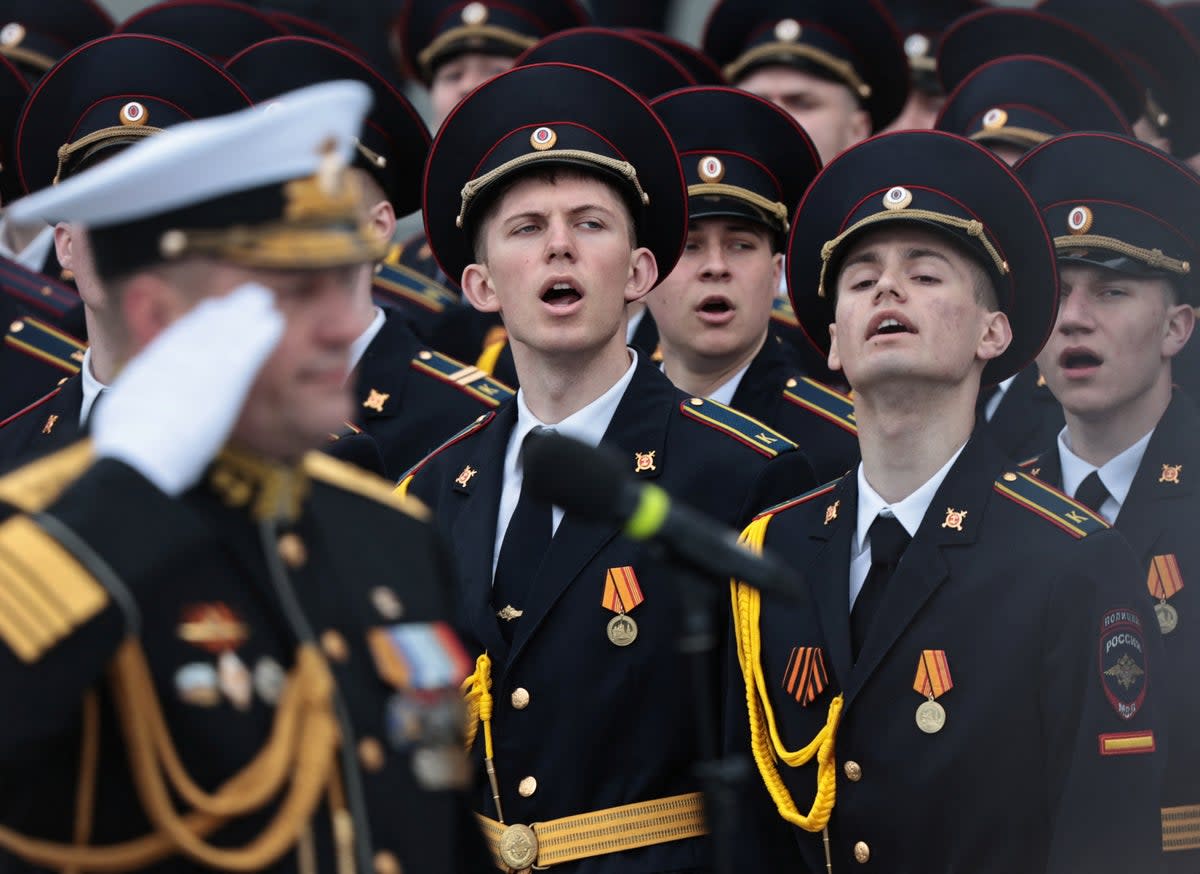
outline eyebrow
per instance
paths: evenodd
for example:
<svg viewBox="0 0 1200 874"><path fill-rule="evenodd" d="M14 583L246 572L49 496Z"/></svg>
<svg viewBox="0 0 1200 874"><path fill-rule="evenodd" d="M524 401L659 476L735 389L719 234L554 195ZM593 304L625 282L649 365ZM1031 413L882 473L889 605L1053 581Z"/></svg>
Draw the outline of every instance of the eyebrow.
<svg viewBox="0 0 1200 874"><path fill-rule="evenodd" d="M568 215L575 216L590 212L601 212L608 216L615 215L615 211L603 205L588 203L567 210ZM546 210L528 209L513 214L504 218L505 222L535 218L536 219L545 219L549 214Z"/></svg>
<svg viewBox="0 0 1200 874"><path fill-rule="evenodd" d="M881 263L881 259L876 250L868 249L848 257L842 265L844 269L857 264L868 264L877 265ZM925 257L930 257L941 261L949 265L950 261L945 255L935 249L925 248L910 248L904 254L904 261L910 261Z"/></svg>

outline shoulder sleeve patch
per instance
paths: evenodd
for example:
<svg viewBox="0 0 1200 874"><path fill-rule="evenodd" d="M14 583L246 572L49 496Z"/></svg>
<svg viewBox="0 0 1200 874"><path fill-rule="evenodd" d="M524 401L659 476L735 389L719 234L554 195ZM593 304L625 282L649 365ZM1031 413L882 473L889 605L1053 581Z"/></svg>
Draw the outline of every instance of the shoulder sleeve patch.
<svg viewBox="0 0 1200 874"><path fill-rule="evenodd" d="M6 345L54 366L71 375L78 373L87 347L85 343L35 318L25 317L13 321L9 326L5 339Z"/></svg>
<svg viewBox="0 0 1200 874"><path fill-rule="evenodd" d="M90 440L81 440L59 451L25 465L0 478L0 500L26 513L40 512L56 500L69 484L83 474L93 461L92 445Z"/></svg>
<svg viewBox="0 0 1200 874"><path fill-rule="evenodd" d="M81 299L75 290L47 276L30 270L10 259L0 259L0 287L6 295L22 301L28 305L46 313L51 317L60 317L65 316L81 304Z"/></svg>
<svg viewBox="0 0 1200 874"><path fill-rule="evenodd" d="M854 402L850 397L820 382L806 377L798 379L788 379L783 396L790 402L837 425L852 434L857 434L857 427L854 415Z"/></svg>
<svg viewBox="0 0 1200 874"><path fill-rule="evenodd" d="M396 493L406 496L410 483L415 475L434 458L447 449L486 427L495 417L495 412L490 412L480 416L469 425L450 438L402 475L398 484L395 489Z"/></svg>
<svg viewBox="0 0 1200 874"><path fill-rule="evenodd" d="M1078 539L1110 527L1104 519L1057 489L1027 474L1009 471L1003 474L994 484L995 490L1012 501L1047 520Z"/></svg>
<svg viewBox="0 0 1200 874"><path fill-rule="evenodd" d="M512 398L515 393L511 388L490 376L482 370L430 349L423 349L412 359L411 366L418 371L451 385L486 405L493 408Z"/></svg>
<svg viewBox="0 0 1200 874"><path fill-rule="evenodd" d="M759 421L736 410L711 400L694 397L680 402L680 410L687 417L705 424L714 429L725 433L770 459L784 452L796 449L797 444Z"/></svg>
<svg viewBox="0 0 1200 874"><path fill-rule="evenodd" d="M389 482L365 471L355 465L341 461L321 452L309 452L304 459L304 471L314 479L395 508L421 521L428 521L430 514L428 509L419 499L396 493Z"/></svg>
<svg viewBox="0 0 1200 874"><path fill-rule="evenodd" d="M761 518L772 516L795 507L820 498L832 492L840 484L841 478L817 487L797 497L791 498L761 512L754 518Z"/></svg>
<svg viewBox="0 0 1200 874"><path fill-rule="evenodd" d="M799 328L800 324L788 298L777 294L774 299L772 307L771 320L793 328Z"/></svg>
<svg viewBox="0 0 1200 874"><path fill-rule="evenodd" d="M380 263L376 268L372 290L386 298L414 304L435 313L442 313L446 308L458 304L458 297L442 285L403 264Z"/></svg>

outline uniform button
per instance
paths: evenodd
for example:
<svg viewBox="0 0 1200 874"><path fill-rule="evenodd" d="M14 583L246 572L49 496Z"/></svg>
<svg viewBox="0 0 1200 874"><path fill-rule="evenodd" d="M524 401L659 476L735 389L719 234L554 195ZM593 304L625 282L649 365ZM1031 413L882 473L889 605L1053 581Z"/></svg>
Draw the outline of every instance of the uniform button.
<svg viewBox="0 0 1200 874"><path fill-rule="evenodd" d="M529 705L531 697L529 691L522 687L519 687L512 692L511 697L511 702L514 709L523 710Z"/></svg>
<svg viewBox="0 0 1200 874"><path fill-rule="evenodd" d="M794 378L789 378L786 382L786 388L794 388L798 385L798 381Z"/></svg>
<svg viewBox="0 0 1200 874"><path fill-rule="evenodd" d="M277 548L279 556L290 569L296 570L304 566L307 560L307 550L303 541L297 534L289 532L284 534L278 539Z"/></svg>
<svg viewBox="0 0 1200 874"><path fill-rule="evenodd" d="M392 853L388 851L378 851L374 857L374 868L375 874L402 874L402 868L396 856Z"/></svg>
<svg viewBox="0 0 1200 874"><path fill-rule="evenodd" d="M870 860L870 849L867 843L860 841L855 843L853 850L855 860L860 864L864 864Z"/></svg>
<svg viewBox="0 0 1200 874"><path fill-rule="evenodd" d="M1008 482L1015 482L1018 478L1017 474L1011 472L1007 472L1003 475L1003 479Z"/></svg>
<svg viewBox="0 0 1200 874"><path fill-rule="evenodd" d="M378 586L371 590L370 597L376 609L385 619L394 620L401 618L404 613L404 605L393 590L384 586Z"/></svg>
<svg viewBox="0 0 1200 874"><path fill-rule="evenodd" d="M527 798L534 795L537 789L537 779L531 776L527 776L521 780L518 787L518 791L521 796Z"/></svg>
<svg viewBox="0 0 1200 874"><path fill-rule="evenodd" d="M360 763L364 770L371 773L378 773L385 765L385 751L380 741L372 737L365 737L358 742L357 750Z"/></svg>
<svg viewBox="0 0 1200 874"><path fill-rule="evenodd" d="M856 761L847 761L844 765L844 772L847 778L853 782L857 782L861 780L862 776L862 768Z"/></svg>
<svg viewBox="0 0 1200 874"><path fill-rule="evenodd" d="M341 663L346 662L349 656L348 644L343 636L335 630L330 629L321 633L321 646L327 656L333 661Z"/></svg>

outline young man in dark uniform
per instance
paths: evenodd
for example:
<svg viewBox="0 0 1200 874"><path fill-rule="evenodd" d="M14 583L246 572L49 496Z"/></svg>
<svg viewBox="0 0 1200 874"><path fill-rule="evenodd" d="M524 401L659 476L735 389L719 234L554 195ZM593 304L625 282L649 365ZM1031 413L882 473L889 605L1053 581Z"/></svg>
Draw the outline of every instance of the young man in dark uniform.
<svg viewBox="0 0 1200 874"><path fill-rule="evenodd" d="M1194 272L1200 260L1199 180L1181 164L1136 141L1112 135L1074 134L1059 137L1032 151L1015 169L1042 208L1059 256L1060 304L1055 330L1038 359L1049 386L1063 406L1067 422L1054 444L1027 465L1030 472L1088 504L1125 536L1139 558L1166 649L1162 686L1171 741L1162 805L1162 845L1167 871L1195 871L1200 864L1200 706L1193 685L1200 662L1200 597L1194 584L1200 565L1195 525L1198 498L1191 479L1200 453L1200 414L1190 396L1172 385L1173 364L1193 333L1198 295Z"/></svg>
<svg viewBox="0 0 1200 874"><path fill-rule="evenodd" d="M0 736L0 767L7 790L0 804L0 858L5 870L96 869L119 871L479 871L484 849L464 804L458 681L469 666L446 622L443 575L449 562L415 504L400 505L379 481L312 450L351 408L345 385L354 326L348 302L386 242L372 232L361 193L345 170L370 97L361 83L340 82L288 95L271 114L253 110L181 126L12 207L19 216L69 220L87 226L98 275L118 301L128 329L120 376L96 413L91 438L0 478L4 522L0 523L0 681L7 710Z"/></svg>
<svg viewBox="0 0 1200 874"><path fill-rule="evenodd" d="M429 503L438 527L458 547L457 618L478 661L470 701L480 728L475 744L476 805L502 868L550 865L566 873L698 871L710 865L694 764L701 754L684 665L676 644L682 611L667 566L643 546L619 537L620 526L591 521L536 500L525 482L522 451L526 436L544 427L620 454L631 472L731 525L784 484L813 478L807 462L786 437L726 407L676 390L654 364L626 345L626 305L645 296L676 261L686 232L686 193L672 140L648 105L616 81L585 68L553 64L518 68L491 80L454 111L435 141L426 177L425 216L435 254L476 308L501 312L509 332L521 387L515 399L460 433L406 477L400 489ZM710 682L719 683L719 663L713 661Z"/></svg>
<svg viewBox="0 0 1200 874"><path fill-rule="evenodd" d="M772 551L803 573L809 595L803 603L784 604L741 585L733 587L738 663L730 699L743 705L740 725L729 726L736 747L751 748L768 791L808 870L1004 872L1118 872L1153 869L1158 857L1158 796L1165 763L1161 644L1129 545L1083 506L1016 469L974 424L979 384L998 381L1028 365L1054 321L1055 257L1036 206L1005 164L981 146L941 132L899 132L874 138L833 161L812 184L797 214L788 251L794 307L813 335L827 339L831 367L843 370L853 390L862 461L856 472L762 514L742 535L749 545Z"/></svg>

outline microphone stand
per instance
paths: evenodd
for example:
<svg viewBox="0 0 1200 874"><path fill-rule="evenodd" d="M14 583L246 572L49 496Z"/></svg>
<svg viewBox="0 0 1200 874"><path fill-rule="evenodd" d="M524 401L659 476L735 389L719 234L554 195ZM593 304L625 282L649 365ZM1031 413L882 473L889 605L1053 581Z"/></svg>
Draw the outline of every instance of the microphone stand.
<svg viewBox="0 0 1200 874"><path fill-rule="evenodd" d="M713 848L712 871L716 874L736 874L735 847L739 790L750 773L749 761L745 755L722 756L719 724L720 704L714 691L713 667L722 668L717 658L721 651L720 642L727 629L717 627L719 587L692 565L682 560L659 543L653 543L650 547L653 556L666 567L677 588L682 608L683 628L678 641L678 649L684 654L689 666L699 755L694 771L700 782L704 796L706 820Z"/></svg>

